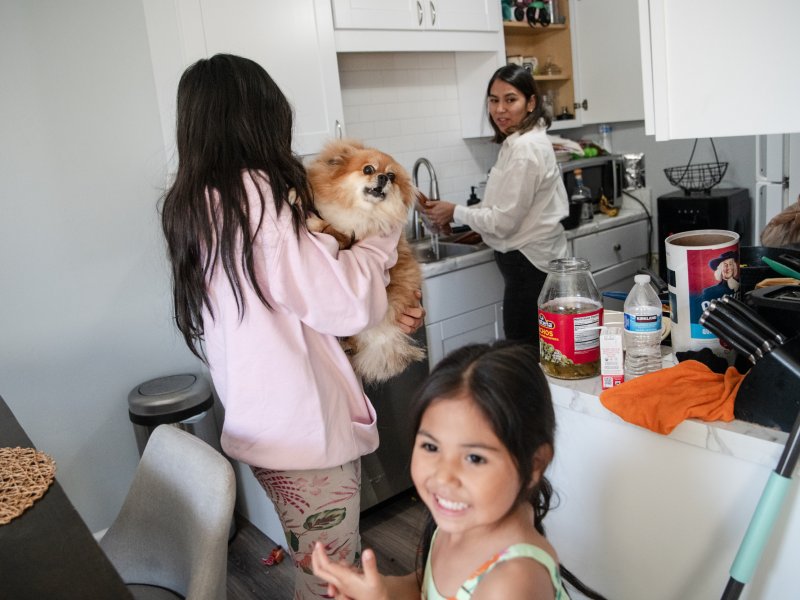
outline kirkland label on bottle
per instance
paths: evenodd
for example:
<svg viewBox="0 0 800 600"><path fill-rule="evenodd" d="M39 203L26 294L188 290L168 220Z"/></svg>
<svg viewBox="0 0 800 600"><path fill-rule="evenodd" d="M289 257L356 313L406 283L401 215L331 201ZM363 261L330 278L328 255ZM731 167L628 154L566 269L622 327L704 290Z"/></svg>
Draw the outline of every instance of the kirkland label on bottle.
<svg viewBox="0 0 800 600"><path fill-rule="evenodd" d="M648 333L655 332L661 332L662 328L662 318L661 313L649 315L640 315L636 316L628 313L624 313L624 327L627 331Z"/></svg>

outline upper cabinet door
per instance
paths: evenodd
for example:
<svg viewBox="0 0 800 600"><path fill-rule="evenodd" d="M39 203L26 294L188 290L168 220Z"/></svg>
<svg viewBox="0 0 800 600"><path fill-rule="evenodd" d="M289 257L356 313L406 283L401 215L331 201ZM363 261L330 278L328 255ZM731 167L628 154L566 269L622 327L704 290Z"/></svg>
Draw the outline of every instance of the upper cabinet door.
<svg viewBox="0 0 800 600"><path fill-rule="evenodd" d="M230 53L250 58L263 66L280 87L294 108L294 150L300 154L315 154L330 138L342 135L343 113L329 0L294 0L290 2L275 2L260 0L174 0L174 4L158 0L144 0L152 56L158 84L163 126L174 128L174 100L167 99L174 96L180 75L184 68L199 59L219 53ZM173 27L165 25L172 19Z"/></svg>
<svg viewBox="0 0 800 600"><path fill-rule="evenodd" d="M409 30L474 31L498 31L500 24L496 11L489 9L494 0L332 0L335 29Z"/></svg>
<svg viewBox="0 0 800 600"><path fill-rule="evenodd" d="M332 0L334 23L335 29L374 29L415 30L425 27L425 15L423 2L415 0Z"/></svg>
<svg viewBox="0 0 800 600"><path fill-rule="evenodd" d="M796 107L800 96L800 80L792 71L793 62L800 53L800 36L796 30L800 19L800 4L793 0L774 0L757 4L757 17L753 12L754 4L746 0L639 0L646 133L655 135L656 140L798 132L800 128L800 110Z"/></svg>
<svg viewBox="0 0 800 600"><path fill-rule="evenodd" d="M490 3L496 4L496 0L425 0L430 18L430 27L436 29L444 31L499 31L501 25L500 12L490 8Z"/></svg>
<svg viewBox="0 0 800 600"><path fill-rule="evenodd" d="M577 0L572 4L573 26L577 56L575 61L576 77L579 83L580 98L586 100L586 108L580 110L581 124L642 120L644 116L637 0Z"/></svg>

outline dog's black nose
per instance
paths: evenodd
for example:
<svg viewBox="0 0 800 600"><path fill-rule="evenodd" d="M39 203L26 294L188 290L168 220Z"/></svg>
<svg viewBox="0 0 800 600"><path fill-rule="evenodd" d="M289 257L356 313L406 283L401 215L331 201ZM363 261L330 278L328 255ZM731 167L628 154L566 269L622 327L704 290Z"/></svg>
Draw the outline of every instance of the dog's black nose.
<svg viewBox="0 0 800 600"><path fill-rule="evenodd" d="M384 174L379 174L377 178L377 187L382 188L386 185L389 180L389 178Z"/></svg>

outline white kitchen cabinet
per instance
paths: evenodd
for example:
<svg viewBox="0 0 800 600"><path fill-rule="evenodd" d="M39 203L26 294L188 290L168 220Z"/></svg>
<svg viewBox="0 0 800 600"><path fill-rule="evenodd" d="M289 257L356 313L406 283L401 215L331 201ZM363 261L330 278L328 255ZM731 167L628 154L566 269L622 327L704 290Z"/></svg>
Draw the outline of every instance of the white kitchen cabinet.
<svg viewBox="0 0 800 600"><path fill-rule="evenodd" d="M383 0L379 2L372 0L332 0L335 29L400 30L460 31L498 31L499 23L495 12L490 5L499 3L489 0Z"/></svg>
<svg viewBox="0 0 800 600"><path fill-rule="evenodd" d="M753 9L753 4L744 0L639 0L643 90L645 107L645 132L659 140L800 132L800 112L797 108L797 99L800 95L800 81L791 70L794 58L800 54L800 37L797 33L797 24L800 20L800 4L791 0L775 0L757 5L762 9L756 22L747 17Z"/></svg>
<svg viewBox="0 0 800 600"><path fill-rule="evenodd" d="M331 0L333 9L335 48L340 53L361 52L455 52L457 91L463 138L487 137L493 135L486 116L486 85L493 72L505 63L505 50L500 3L494 0L404 0Z"/></svg>
<svg viewBox="0 0 800 600"><path fill-rule="evenodd" d="M493 342L503 337L502 314L503 280L493 260L425 278L423 282L423 301L426 311L426 330L429 364L431 368L449 352L467 344Z"/></svg>
<svg viewBox="0 0 800 600"><path fill-rule="evenodd" d="M648 249L647 228L645 220L635 222L608 228L598 232L574 238L572 244L574 255L590 259L592 273L639 256L646 256Z"/></svg>
<svg viewBox="0 0 800 600"><path fill-rule="evenodd" d="M574 115L574 119L553 121L552 130L566 129L594 123L642 120L644 113L641 86L641 71L636 0L560 0L561 13L566 19L566 25L553 24L547 27L531 27L526 23L508 22L504 24L506 55L535 56L538 62L537 81L540 93L555 93L556 104L554 108L556 116L565 108ZM548 75L542 71L550 56L562 73Z"/></svg>
<svg viewBox="0 0 800 600"><path fill-rule="evenodd" d="M574 0L572 5L576 55L575 67L579 98L587 104L578 111L582 125L644 119L637 0Z"/></svg>
<svg viewBox="0 0 800 600"><path fill-rule="evenodd" d="M489 343L502 338L502 303L497 303L435 323L426 327L429 364L431 368L440 360L452 351L463 346L474 343Z"/></svg>
<svg viewBox="0 0 800 600"><path fill-rule="evenodd" d="M180 75L186 67L199 59L219 53L237 54L254 60L266 69L290 101L295 111L294 136L294 150L303 155L318 152L327 140L343 136L343 112L329 0L295 0L291 2L267 2L260 0L143 0L166 145L168 157L174 154L175 95Z"/></svg>
<svg viewBox="0 0 800 600"><path fill-rule="evenodd" d="M614 218L605 218L597 231L583 233L580 229L569 233L571 255L589 260L591 273L600 292L607 291L629 292L634 283L634 277L639 269L648 266L647 258L649 245L648 238L648 227L645 212L637 212L637 220L616 225ZM604 297L605 308L622 309L622 302ZM600 221L599 215L595 220Z"/></svg>
<svg viewBox="0 0 800 600"><path fill-rule="evenodd" d="M371 0L331 0L333 10L335 45L337 52L409 52L418 51L481 52L498 52L504 56L500 4L494 0L384 0L378 3Z"/></svg>

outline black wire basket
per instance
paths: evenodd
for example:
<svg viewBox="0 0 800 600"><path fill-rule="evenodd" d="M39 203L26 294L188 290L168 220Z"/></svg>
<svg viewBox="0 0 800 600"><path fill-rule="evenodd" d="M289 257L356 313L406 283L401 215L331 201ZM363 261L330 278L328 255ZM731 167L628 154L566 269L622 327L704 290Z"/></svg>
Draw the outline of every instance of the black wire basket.
<svg viewBox="0 0 800 600"><path fill-rule="evenodd" d="M689 161L689 165L670 167L663 169L669 182L673 185L679 187L687 194L694 192L707 192L722 181L728 166L728 162L719 162L713 140L711 142L716 162L691 164L697 144L696 138Z"/></svg>

